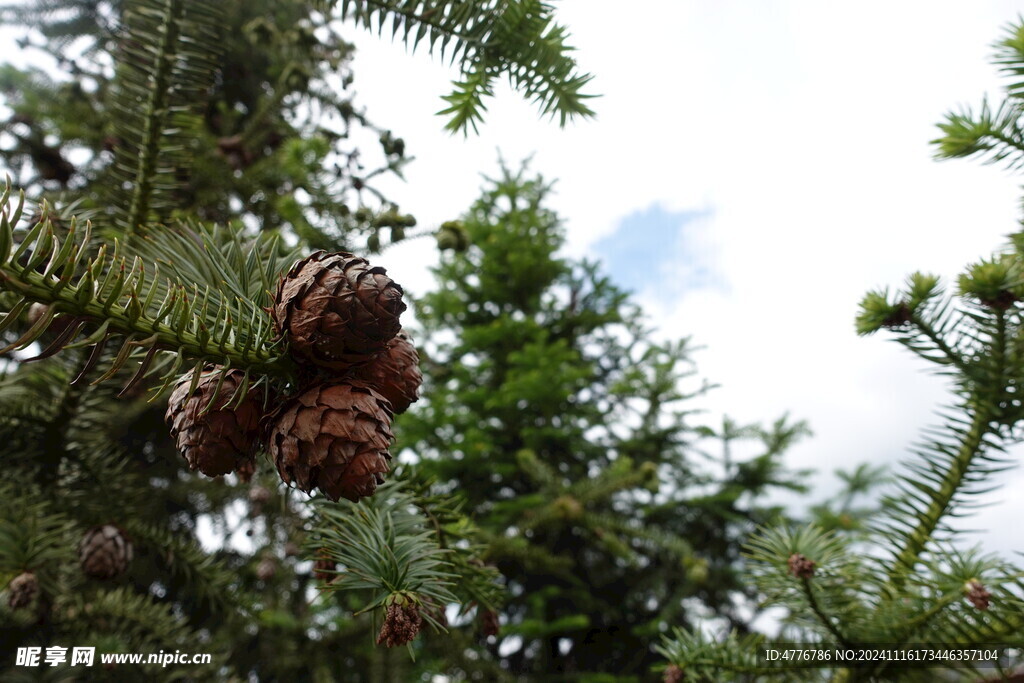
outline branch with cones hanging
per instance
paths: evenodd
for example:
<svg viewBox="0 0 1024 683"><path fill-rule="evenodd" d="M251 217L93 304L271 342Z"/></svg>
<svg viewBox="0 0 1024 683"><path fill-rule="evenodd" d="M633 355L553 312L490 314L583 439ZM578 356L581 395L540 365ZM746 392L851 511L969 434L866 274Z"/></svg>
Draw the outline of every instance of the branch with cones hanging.
<svg viewBox="0 0 1024 683"><path fill-rule="evenodd" d="M413 481L397 481L368 511L364 507L392 470L393 421L417 400L423 377L413 339L402 329L403 289L380 268L349 252L316 252L299 259L273 239L245 240L240 234L184 224L135 244L115 245L113 259L93 247L88 228L83 239L72 229L60 238L44 206L35 225L26 232L16 231L22 204L13 205L8 187L0 214L0 286L24 297L0 323L11 326L32 306L36 317L11 348L23 349L39 339L49 343L41 356L52 356L66 349L82 349L85 369L78 374L98 382L120 377L134 362L139 366L121 394L150 388L151 402L170 389L164 420L173 442L190 469L212 478L232 474L247 482L260 471L259 454L265 451L283 482L311 495L319 491L309 555L317 560L314 572L323 591L369 589L365 610L379 611L384 620L378 643L390 646L408 643L425 625L445 630L444 605L497 607L501 600L494 570L479 563L473 546L447 546L447 540L467 537L467 519ZM128 533L116 524L90 528L78 546L82 574L103 581L116 580L128 571L134 550ZM12 607L32 603L36 576L27 567L8 587ZM258 515L274 494L262 484L254 484L253 512ZM274 558L266 557L257 576L269 576ZM196 360L192 370L179 374L186 359ZM398 564L369 559L400 556ZM355 545L338 540L355 536L363 540ZM114 338L121 338L115 352L107 347ZM353 568L373 566L377 575Z"/></svg>

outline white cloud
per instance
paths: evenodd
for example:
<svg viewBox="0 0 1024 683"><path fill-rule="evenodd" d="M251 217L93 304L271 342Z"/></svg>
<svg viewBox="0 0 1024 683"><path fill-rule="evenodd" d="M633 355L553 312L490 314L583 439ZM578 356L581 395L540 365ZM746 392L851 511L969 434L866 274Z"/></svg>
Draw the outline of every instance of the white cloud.
<svg viewBox="0 0 1024 683"><path fill-rule="evenodd" d="M595 74L597 120L559 130L506 88L499 89L479 138L449 137L434 115L454 73L445 64L356 31L359 98L375 118L405 137L418 160L407 170L408 183L388 189L407 210L434 224L460 213L477 195L480 174L493 172L498 148L511 163L534 153L533 168L558 181L553 205L568 221L570 253L580 255L628 214L657 203L672 211L715 207L705 228L728 289L705 290L649 312L664 335L691 335L707 348L699 357L704 374L723 385L708 403L743 420L768 420L786 411L810 421L817 436L792 451L792 465L828 471L864 460L894 462L947 398L941 383L898 346L853 335L856 304L868 288L900 285L907 274L919 268L951 277L968 261L993 251L1016 226L1018 182L1007 173L968 161L935 163L928 143L945 111L999 90L990 47L1020 7L1009 1L975 2L967 13L959 2L868 2L851 5L815 2L633 2L626 10L621 3L568 0L555 5L559 18L570 27L580 65ZM1003 552L1022 548L1009 522L1021 509L1004 490L990 496L996 504L968 522L986 525L986 544ZM389 254L396 277L418 289L429 287L422 250L409 245Z"/></svg>

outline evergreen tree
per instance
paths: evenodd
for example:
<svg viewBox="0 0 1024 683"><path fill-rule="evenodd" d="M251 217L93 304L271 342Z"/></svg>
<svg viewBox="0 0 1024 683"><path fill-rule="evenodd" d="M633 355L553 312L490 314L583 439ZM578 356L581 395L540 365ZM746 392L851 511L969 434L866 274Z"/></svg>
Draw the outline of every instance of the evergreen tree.
<svg viewBox="0 0 1024 683"><path fill-rule="evenodd" d="M57 72L3 65L0 75L8 115L0 125L3 165L14 181L0 200L0 328L6 374L0 381L0 437L8 444L0 503L0 664L5 678L65 677L136 680L141 677L207 680L402 680L411 669L405 652L372 646L378 632L383 646L406 641L421 624L443 628L442 605L497 600L493 571L476 562L476 548L444 544L427 511L473 534L471 521L408 477L398 476L363 503L311 501L285 485L266 457L233 463L236 473L208 478L187 468L219 469L209 440L236 438L253 415L305 389L312 379L278 338L269 310L278 281L298 257L315 248L373 250L384 236L397 241L414 221L372 188L375 175L399 172L408 159L403 139L371 122L350 98L349 46L340 36L342 15L372 29L394 28L403 40L454 59L463 73L446 110L452 130L465 131L478 122L493 78L505 75L546 114L566 118L589 113L581 89L589 78L578 73L549 7L537 2L332 3L169 0L50 0L3 8L3 22L32 28L25 41L55 58ZM15 666L14 648L93 644L101 652L206 652L213 663L183 667L29 668ZM170 426L179 434L214 425L178 453L164 420L167 395L174 386ZM377 163L359 141L360 130L381 144ZM386 431L386 410L378 403L377 427Z"/></svg>
<svg viewBox="0 0 1024 683"><path fill-rule="evenodd" d="M459 501L477 524L484 547L482 559L500 569L508 596L499 616L482 605L470 630L489 637L486 656L463 657L459 647L445 651L451 662L473 680L489 679L503 672L519 680L632 681L646 679L656 658L650 646L667 623L698 623L711 617L746 631L754 595L737 577L741 543L756 526L780 519L780 510L761 501L772 488L800 489L794 476L783 469L780 458L788 446L808 432L803 424L782 418L767 429L725 421L720 432L694 424L695 400L710 387L695 380L689 341L655 343L638 306L593 264L559 257L564 238L559 218L546 206L551 187L541 178L503 168L461 222L447 226L469 238L465 250L452 249L437 269L438 289L418 301L417 314L424 327L425 396L403 424L402 442L420 459L418 470ZM710 461L698 454L705 447L715 451Z"/></svg>

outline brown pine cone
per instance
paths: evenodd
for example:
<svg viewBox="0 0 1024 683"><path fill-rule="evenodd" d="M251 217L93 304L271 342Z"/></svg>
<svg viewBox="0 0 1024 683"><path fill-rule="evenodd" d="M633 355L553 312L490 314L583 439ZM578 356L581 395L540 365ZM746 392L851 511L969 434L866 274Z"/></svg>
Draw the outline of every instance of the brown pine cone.
<svg viewBox="0 0 1024 683"><path fill-rule="evenodd" d="M787 560L788 573L796 578L805 579L809 579L813 577L815 573L816 562L799 553L793 553Z"/></svg>
<svg viewBox="0 0 1024 683"><path fill-rule="evenodd" d="M403 604L392 603L387 606L385 619L376 641L378 645L382 644L388 647L392 647L410 642L417 636L422 627L422 618L416 605L411 603Z"/></svg>
<svg viewBox="0 0 1024 683"><path fill-rule="evenodd" d="M280 283L271 312L278 332L287 339L292 353L316 365L335 370L346 370L354 365L366 362L384 350L386 345L400 330L399 316L406 308L401 287L386 276L385 268L370 267L368 261L346 252L330 253L319 251L295 264Z"/></svg>
<svg viewBox="0 0 1024 683"><path fill-rule="evenodd" d="M83 537L79 546L79 562L84 573L92 578L103 579L114 579L125 571L133 556L132 545L119 528L111 524L91 528Z"/></svg>
<svg viewBox="0 0 1024 683"><path fill-rule="evenodd" d="M263 486L257 484L250 487L248 494L249 502L254 506L263 506L271 500L273 494L271 490Z"/></svg>
<svg viewBox="0 0 1024 683"><path fill-rule="evenodd" d="M18 610L27 606L33 601L39 591L39 585L37 577L34 573L25 571L13 578L8 585L8 604L11 610Z"/></svg>
<svg viewBox="0 0 1024 683"><path fill-rule="evenodd" d="M245 483L249 483L256 471L256 463L255 459L239 462L234 470L240 482Z"/></svg>
<svg viewBox="0 0 1024 683"><path fill-rule="evenodd" d="M500 635L500 623L498 614L492 610L485 610L480 614L481 624L481 629L484 635L488 637Z"/></svg>
<svg viewBox="0 0 1024 683"><path fill-rule="evenodd" d="M330 499L335 501L342 497L354 501L373 494L378 484L384 483L383 474L389 471L389 448L394 438L390 428L393 415L388 401L368 385L350 380L315 385L284 404L272 418L268 439L268 452L274 458L280 475L286 483L295 483L299 489L308 493L317 487Z"/></svg>
<svg viewBox="0 0 1024 683"><path fill-rule="evenodd" d="M663 683L680 683L685 680L685 674L683 670L675 664L670 664L665 670L663 676Z"/></svg>
<svg viewBox="0 0 1024 683"><path fill-rule="evenodd" d="M265 582L269 581L276 575L277 567L277 563L275 559L271 557L264 557L258 564L256 568L256 575L259 580Z"/></svg>
<svg viewBox="0 0 1024 683"><path fill-rule="evenodd" d="M314 562L312 570L313 577L318 580L327 583L331 582L336 576L337 564L334 560L330 558L325 549L321 548L317 554L317 558Z"/></svg>
<svg viewBox="0 0 1024 683"><path fill-rule="evenodd" d="M965 585L964 591L966 598L976 609L983 611L988 610L991 603L992 593L979 581L975 579L970 579Z"/></svg>
<svg viewBox="0 0 1024 683"><path fill-rule="evenodd" d="M236 369L229 370L225 376L216 397L208 411L202 412L210 403L219 381L220 366L206 365L195 390L189 395L192 373L185 373L178 381L170 397L165 418L178 449L193 470L198 469L207 476L219 476L237 470L244 479L254 468L254 458L258 443L259 426L263 396L260 390L251 390L237 408L233 407L236 390L241 386L245 373Z"/></svg>
<svg viewBox="0 0 1024 683"><path fill-rule="evenodd" d="M403 330L388 344L387 351L370 362L354 369L349 376L355 379L364 381L372 386L391 403L393 412L397 414L405 412L413 402L417 401L419 397L418 391L423 379L419 366L419 356L408 335Z"/></svg>

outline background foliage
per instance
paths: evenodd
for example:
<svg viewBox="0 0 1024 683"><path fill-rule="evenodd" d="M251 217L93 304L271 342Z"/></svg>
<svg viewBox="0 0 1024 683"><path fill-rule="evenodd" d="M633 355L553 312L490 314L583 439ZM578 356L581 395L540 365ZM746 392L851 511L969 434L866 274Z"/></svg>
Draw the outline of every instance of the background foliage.
<svg viewBox="0 0 1024 683"><path fill-rule="evenodd" d="M713 615L746 629L751 592L736 580L739 543L755 525L779 517L779 510L758 500L770 487L797 485L778 463L783 450L806 429L785 419L768 429L724 424L722 433L689 424L690 403L708 387L679 388L693 373L688 343L655 344L637 306L592 264L563 261L559 220L544 204L550 188L542 179L504 168L462 220L424 228L374 187L375 177L400 173L411 158L403 138L371 120L349 94L353 78L340 17L454 61L461 73L442 113L455 133L477 128L495 79L501 76L559 122L590 115L584 85L550 7L540 2L239 2L55 0L4 7L0 19L26 29L23 45L53 67L3 67L2 161L14 184L4 198L0 239L5 377L0 383L0 433L11 443L0 546L2 584L27 570L38 574L41 592L27 610L0 606L6 676L40 673L11 666L14 647L74 640L108 652L172 650L214 653L210 669L146 671L155 677L278 680L406 680L443 671L458 679L638 680L651 677L653 636L671 622ZM297 256L315 248L376 252L391 242L431 235L443 251L438 290L419 301L427 398L398 424L404 463L373 499L357 504L310 501L283 486L265 459L248 482L234 475L209 479L187 471L164 426L162 393L180 373L209 361L247 371L246 385L292 391L298 379L264 312L277 278ZM86 528L116 523L136 549L128 573L110 582L86 579L78 569L77 545ZM414 605L431 627L404 652L373 646L381 618L391 604ZM728 443L742 437L761 450L748 462L700 454L697 441ZM131 681L139 672L125 667L82 674Z"/></svg>

